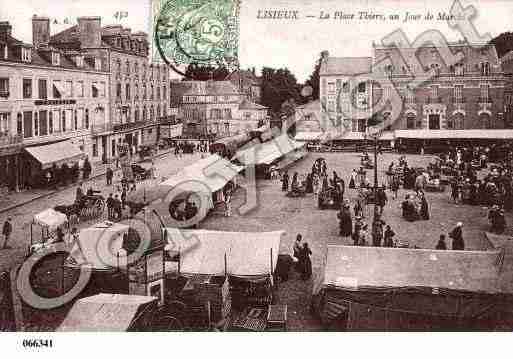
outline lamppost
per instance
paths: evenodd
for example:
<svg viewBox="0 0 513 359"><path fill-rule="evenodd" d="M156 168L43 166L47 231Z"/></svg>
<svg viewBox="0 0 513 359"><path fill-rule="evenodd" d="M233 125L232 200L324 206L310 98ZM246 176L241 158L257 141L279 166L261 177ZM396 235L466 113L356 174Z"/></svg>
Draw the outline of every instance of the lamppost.
<svg viewBox="0 0 513 359"><path fill-rule="evenodd" d="M377 164L378 158L378 141L383 129L380 125L382 122L375 113L372 118L368 119L367 124L366 135L373 140L374 160L374 180L373 189L374 205L373 228L376 223L379 219L377 198L378 188L378 168Z"/></svg>

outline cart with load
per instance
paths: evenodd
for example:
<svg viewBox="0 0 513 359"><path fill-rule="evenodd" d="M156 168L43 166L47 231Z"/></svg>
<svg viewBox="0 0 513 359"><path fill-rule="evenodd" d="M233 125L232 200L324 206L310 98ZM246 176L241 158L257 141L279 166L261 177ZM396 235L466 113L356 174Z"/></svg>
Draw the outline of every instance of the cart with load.
<svg viewBox="0 0 513 359"><path fill-rule="evenodd" d="M60 240L59 233L62 235L62 239L67 232L69 232L69 226L68 219L66 215L53 209L49 208L35 215L30 226L30 245L28 249L28 255L29 255L41 249L52 245Z"/></svg>
<svg viewBox="0 0 513 359"><path fill-rule="evenodd" d="M138 164L132 164L131 167L133 175L135 181L141 181L146 179L150 179L152 174L152 170L144 167Z"/></svg>

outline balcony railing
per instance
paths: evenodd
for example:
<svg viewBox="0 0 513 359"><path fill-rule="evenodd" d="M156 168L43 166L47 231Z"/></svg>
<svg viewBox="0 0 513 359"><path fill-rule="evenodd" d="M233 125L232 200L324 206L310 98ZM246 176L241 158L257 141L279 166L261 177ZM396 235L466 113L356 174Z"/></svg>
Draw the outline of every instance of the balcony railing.
<svg viewBox="0 0 513 359"><path fill-rule="evenodd" d="M479 97L478 99L478 103L483 104L483 103L490 104L493 102L491 98L489 97Z"/></svg>
<svg viewBox="0 0 513 359"><path fill-rule="evenodd" d="M12 135L0 134L0 147L2 147L19 144L23 142L23 137L20 135Z"/></svg>

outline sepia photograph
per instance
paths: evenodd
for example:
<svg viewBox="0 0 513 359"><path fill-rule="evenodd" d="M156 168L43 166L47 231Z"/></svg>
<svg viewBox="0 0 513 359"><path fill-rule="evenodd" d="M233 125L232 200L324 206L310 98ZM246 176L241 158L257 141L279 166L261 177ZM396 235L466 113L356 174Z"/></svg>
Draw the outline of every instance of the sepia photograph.
<svg viewBox="0 0 513 359"><path fill-rule="evenodd" d="M52 350L61 333L186 332L226 332L218 336L278 332L321 332L344 339L340 333L483 332L512 332L513 320L513 2L498 0L324 0L21 0L0 2L0 333L16 333L19 350Z"/></svg>

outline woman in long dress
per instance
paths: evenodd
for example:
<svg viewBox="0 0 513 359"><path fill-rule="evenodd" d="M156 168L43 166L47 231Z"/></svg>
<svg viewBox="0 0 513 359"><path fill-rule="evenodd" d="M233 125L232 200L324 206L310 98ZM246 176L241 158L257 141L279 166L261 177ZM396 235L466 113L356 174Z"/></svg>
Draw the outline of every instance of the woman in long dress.
<svg viewBox="0 0 513 359"><path fill-rule="evenodd" d="M351 236L352 232L352 220L349 205L345 204L341 210L338 215L339 221L340 235L344 237L346 237Z"/></svg>
<svg viewBox="0 0 513 359"><path fill-rule="evenodd" d="M312 265L311 261L310 256L312 253L308 245L309 244L304 242L302 250L301 248L300 261L302 270L301 277L302 280L307 280L311 278L312 272Z"/></svg>

